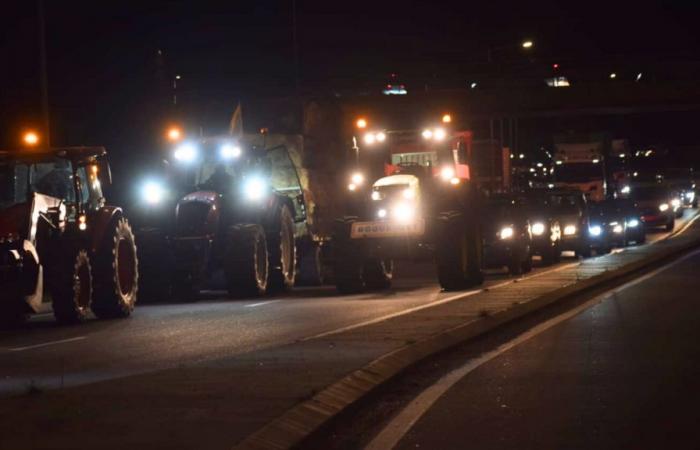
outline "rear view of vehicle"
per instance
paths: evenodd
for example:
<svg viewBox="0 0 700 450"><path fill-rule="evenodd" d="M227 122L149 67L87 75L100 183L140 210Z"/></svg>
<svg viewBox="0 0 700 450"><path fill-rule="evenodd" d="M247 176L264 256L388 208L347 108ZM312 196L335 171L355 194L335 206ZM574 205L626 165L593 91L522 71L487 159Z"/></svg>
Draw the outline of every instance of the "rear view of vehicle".
<svg viewBox="0 0 700 450"><path fill-rule="evenodd" d="M484 263L486 268L500 268L507 267L509 274L518 275L532 271L532 241L531 228L522 206L513 195L493 194L485 203L483 211L482 231L484 239Z"/></svg>
<svg viewBox="0 0 700 450"><path fill-rule="evenodd" d="M86 319L91 310L99 318L128 317L135 306L138 284L138 272L135 242L131 229L120 208L106 204L100 185L109 181L109 170L104 159L106 153L103 148L80 147L26 152L0 152L0 288L3 293L0 303L0 320L6 324L19 322L30 314L40 312L51 306L57 321L73 323Z"/></svg>

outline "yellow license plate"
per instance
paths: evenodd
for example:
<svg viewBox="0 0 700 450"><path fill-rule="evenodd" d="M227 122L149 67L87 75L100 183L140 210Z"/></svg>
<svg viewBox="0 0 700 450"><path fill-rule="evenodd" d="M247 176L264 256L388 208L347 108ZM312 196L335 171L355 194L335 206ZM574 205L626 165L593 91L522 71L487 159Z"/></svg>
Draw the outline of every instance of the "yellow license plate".
<svg viewBox="0 0 700 450"><path fill-rule="evenodd" d="M421 219L406 224L387 221L357 222L352 224L351 231L351 238L355 239L366 238L399 237L422 236L425 231L425 221Z"/></svg>

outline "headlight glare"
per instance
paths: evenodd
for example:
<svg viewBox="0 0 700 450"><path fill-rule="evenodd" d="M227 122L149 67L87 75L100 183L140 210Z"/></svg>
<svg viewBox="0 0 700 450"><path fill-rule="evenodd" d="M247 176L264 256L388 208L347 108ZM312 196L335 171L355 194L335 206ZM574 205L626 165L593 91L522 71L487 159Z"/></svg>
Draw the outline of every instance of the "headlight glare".
<svg viewBox="0 0 700 450"><path fill-rule="evenodd" d="M537 222L533 224L531 229L533 234L539 236L543 234L544 234L546 228L544 224L545 223Z"/></svg>
<svg viewBox="0 0 700 450"><path fill-rule="evenodd" d="M415 214L415 208L413 205L405 203L400 203L394 207L393 212L393 217L398 221L402 223L410 222L414 218Z"/></svg>
<svg viewBox="0 0 700 450"><path fill-rule="evenodd" d="M440 172L440 174L441 178L445 181L449 181L453 178L455 177L455 172L453 168L448 166L447 167L443 167Z"/></svg>
<svg viewBox="0 0 700 450"><path fill-rule="evenodd" d="M386 209L379 209L377 212L377 216L380 218L386 218L387 214L387 213Z"/></svg>
<svg viewBox="0 0 700 450"><path fill-rule="evenodd" d="M238 146L230 144L224 144L219 151L221 159L228 160L238 158L241 154L241 148Z"/></svg>
<svg viewBox="0 0 700 450"><path fill-rule="evenodd" d="M669 205L667 203L663 203L659 205L659 210L662 212L667 211L669 209Z"/></svg>
<svg viewBox="0 0 700 450"><path fill-rule="evenodd" d="M267 184L262 178L258 177L251 177L245 182L244 187L244 194L246 198L251 201L258 201L265 197L267 189Z"/></svg>
<svg viewBox="0 0 700 450"><path fill-rule="evenodd" d="M566 225L564 228L564 235L571 236L571 235L575 235L577 231L577 229L575 225Z"/></svg>
<svg viewBox="0 0 700 450"><path fill-rule="evenodd" d="M192 144L183 144L175 149L174 154L175 159L181 162L188 163L194 161L197 157L198 152L196 146Z"/></svg>
<svg viewBox="0 0 700 450"><path fill-rule="evenodd" d="M378 191L373 191L371 194L371 198L373 201L377 201L381 200L382 197L380 192Z"/></svg>
<svg viewBox="0 0 700 450"><path fill-rule="evenodd" d="M165 196L166 191L164 187L161 183L153 181L148 181L143 185L142 190L142 195L143 199L147 204L151 205L155 205L161 202Z"/></svg>
<svg viewBox="0 0 700 450"><path fill-rule="evenodd" d="M623 232L623 226L619 224L613 227L613 232L617 234L619 234Z"/></svg>
<svg viewBox="0 0 700 450"><path fill-rule="evenodd" d="M500 239L504 240L505 239L509 239L513 237L514 233L513 227L509 226L505 227L504 227L500 230L499 235Z"/></svg>
<svg viewBox="0 0 700 450"><path fill-rule="evenodd" d="M633 228L638 226L639 225L639 221L636 219L632 219L627 222L627 226Z"/></svg>
<svg viewBox="0 0 700 450"><path fill-rule="evenodd" d="M599 236L602 234L602 230L601 226L597 225L594 225L589 227L589 231L590 235L595 236Z"/></svg>

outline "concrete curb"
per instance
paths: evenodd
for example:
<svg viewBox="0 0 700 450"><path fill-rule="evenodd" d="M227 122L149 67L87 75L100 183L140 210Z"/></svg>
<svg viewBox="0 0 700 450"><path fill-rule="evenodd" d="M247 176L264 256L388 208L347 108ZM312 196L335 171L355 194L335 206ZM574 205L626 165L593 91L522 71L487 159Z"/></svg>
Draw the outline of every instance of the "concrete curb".
<svg viewBox="0 0 700 450"><path fill-rule="evenodd" d="M247 437L234 448L256 450L289 449L295 447L325 424L374 390L414 364L429 356L464 342L548 305L591 290L604 284L615 281L641 270L681 255L700 246L700 239L675 248L661 251L642 259L560 288L526 302L467 323L462 324L420 341L405 346L382 356L324 389L313 397L295 406L279 417Z"/></svg>

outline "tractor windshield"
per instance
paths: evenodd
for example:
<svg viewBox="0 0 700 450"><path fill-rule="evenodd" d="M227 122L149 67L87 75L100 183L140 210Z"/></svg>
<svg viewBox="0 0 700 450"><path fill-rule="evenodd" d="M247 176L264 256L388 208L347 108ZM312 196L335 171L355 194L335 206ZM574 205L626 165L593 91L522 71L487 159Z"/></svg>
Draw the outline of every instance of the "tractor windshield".
<svg viewBox="0 0 700 450"><path fill-rule="evenodd" d="M71 163L65 159L57 158L38 162L9 161L0 163L0 209L4 209L20 203L27 202L34 192L58 198L68 202L74 202L75 200Z"/></svg>

